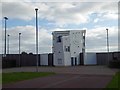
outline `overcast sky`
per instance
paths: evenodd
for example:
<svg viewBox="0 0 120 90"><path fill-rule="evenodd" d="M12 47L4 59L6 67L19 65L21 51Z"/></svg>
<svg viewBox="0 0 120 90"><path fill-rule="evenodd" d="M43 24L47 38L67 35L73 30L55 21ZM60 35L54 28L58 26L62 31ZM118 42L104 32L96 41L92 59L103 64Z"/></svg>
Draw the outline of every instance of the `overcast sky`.
<svg viewBox="0 0 120 90"><path fill-rule="evenodd" d="M21 52L24 51L28 53L32 52L35 53L35 8L38 8L39 24L39 53L51 53L52 51L52 34L50 34L54 31L67 30L71 29L76 30L87 30L86 33L86 51L89 52L105 52L107 51L106 34L106 28L110 29L109 30L109 37L110 51L118 51L118 4L117 0L109 0L111 1L106 0L105 2L99 2L91 0L91 2L87 0L83 0L83 2L79 2L79 0L75 0L78 2L67 2L61 1L63 2L46 2L48 1L42 2L38 1L34 2L31 1L33 0L23 0L25 1L19 0L20 1L14 0L3 0L0 4L1 9L0 10L2 15L0 15L0 20L2 21L0 25L1 29L0 30L0 36L2 37L0 40L0 51L1 54L4 50L4 21L3 17L6 16L8 17L7 26L7 34L10 34L10 53L18 53L18 33L22 33L21 36Z"/></svg>

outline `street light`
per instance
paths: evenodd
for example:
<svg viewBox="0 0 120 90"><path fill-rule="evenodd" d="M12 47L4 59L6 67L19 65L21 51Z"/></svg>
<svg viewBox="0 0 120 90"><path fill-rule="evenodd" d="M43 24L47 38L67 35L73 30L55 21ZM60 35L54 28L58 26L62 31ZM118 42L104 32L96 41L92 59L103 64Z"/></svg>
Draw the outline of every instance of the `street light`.
<svg viewBox="0 0 120 90"><path fill-rule="evenodd" d="M107 56L107 65L109 61L109 42L108 33L108 29L106 29L107 33L107 53L108 51Z"/></svg>
<svg viewBox="0 0 120 90"><path fill-rule="evenodd" d="M9 37L10 35L8 33L7 38L7 54L9 54Z"/></svg>
<svg viewBox="0 0 120 90"><path fill-rule="evenodd" d="M37 13L38 14L37 10L38 12L38 8L35 8L36 13L36 72L38 72L38 16Z"/></svg>
<svg viewBox="0 0 120 90"><path fill-rule="evenodd" d="M21 53L20 48L20 39L21 33L19 33L19 67L21 66L21 62L20 51Z"/></svg>
<svg viewBox="0 0 120 90"><path fill-rule="evenodd" d="M6 21L9 19L6 17L4 17L5 21L5 41L4 52L4 57L6 57L6 25L7 27Z"/></svg>
<svg viewBox="0 0 120 90"><path fill-rule="evenodd" d="M85 29L82 33L83 37L83 42L82 49L83 57L83 61L85 61L86 57L84 56L86 56L85 49L85 37L86 31ZM85 62L83 62L83 63L84 63Z"/></svg>

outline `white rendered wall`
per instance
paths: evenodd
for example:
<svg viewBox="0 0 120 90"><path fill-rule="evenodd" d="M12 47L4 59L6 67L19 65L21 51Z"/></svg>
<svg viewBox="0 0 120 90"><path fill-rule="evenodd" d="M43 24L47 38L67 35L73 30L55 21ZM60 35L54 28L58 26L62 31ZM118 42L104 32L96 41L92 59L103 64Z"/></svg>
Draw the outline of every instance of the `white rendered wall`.
<svg viewBox="0 0 120 90"><path fill-rule="evenodd" d="M68 52L64 53L65 58L64 56L64 65L67 66L71 66L71 59L70 54L71 53Z"/></svg>
<svg viewBox="0 0 120 90"><path fill-rule="evenodd" d="M74 31L70 31L70 36L71 50L71 57L77 57L77 65L80 64L79 59L79 53L83 52L82 51L83 45L82 39L83 41L83 32L80 30L72 30Z"/></svg>
<svg viewBox="0 0 120 90"><path fill-rule="evenodd" d="M86 53L86 57L84 61L84 65L96 65L97 63L96 57L96 53Z"/></svg>
<svg viewBox="0 0 120 90"><path fill-rule="evenodd" d="M40 65L48 65L48 54L40 54Z"/></svg>
<svg viewBox="0 0 120 90"><path fill-rule="evenodd" d="M62 37L62 41L61 42L57 42L57 37L60 36L61 36L68 34L68 33L65 34L64 33L63 31L63 34L60 34L62 33L60 32L54 32L53 35L53 49L54 61L54 65L57 66L64 66L64 58L63 45L63 37ZM62 61L62 63L59 63L58 60L59 59L63 60Z"/></svg>
<svg viewBox="0 0 120 90"><path fill-rule="evenodd" d="M65 47L70 46L70 40L69 36L63 36L62 40L63 38L63 46L64 58L64 65L67 66L71 66L71 59L70 50L69 52L65 50Z"/></svg>
<svg viewBox="0 0 120 90"><path fill-rule="evenodd" d="M61 43L57 43L54 48L54 65L57 66L64 66L64 60L63 62L64 58L63 48L62 41ZM58 61L58 59L60 59L62 60L61 63L62 61L61 65Z"/></svg>
<svg viewBox="0 0 120 90"><path fill-rule="evenodd" d="M82 36L80 32L81 31L70 31L70 37L71 51L71 57L75 57L79 55L79 52L82 52L82 43L81 42Z"/></svg>

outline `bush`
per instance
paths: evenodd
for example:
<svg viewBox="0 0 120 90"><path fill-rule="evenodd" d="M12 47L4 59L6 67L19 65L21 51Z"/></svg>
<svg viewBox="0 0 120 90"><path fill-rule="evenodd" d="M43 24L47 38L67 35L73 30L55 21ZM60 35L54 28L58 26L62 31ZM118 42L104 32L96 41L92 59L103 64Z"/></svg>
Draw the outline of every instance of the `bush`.
<svg viewBox="0 0 120 90"><path fill-rule="evenodd" d="M114 68L120 68L120 60L111 60L109 63L109 67Z"/></svg>

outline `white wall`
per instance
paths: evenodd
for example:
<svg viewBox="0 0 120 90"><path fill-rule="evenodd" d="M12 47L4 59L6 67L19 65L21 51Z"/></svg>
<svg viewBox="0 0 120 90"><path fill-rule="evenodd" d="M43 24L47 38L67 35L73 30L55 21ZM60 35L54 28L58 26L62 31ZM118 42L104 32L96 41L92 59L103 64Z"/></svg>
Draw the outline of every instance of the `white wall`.
<svg viewBox="0 0 120 90"><path fill-rule="evenodd" d="M40 54L40 65L48 65L48 54Z"/></svg>
<svg viewBox="0 0 120 90"><path fill-rule="evenodd" d="M62 41L61 42L57 42L57 37L61 35L61 36L63 35L59 33L61 32L54 32L53 35L53 47L54 61L54 65L57 66L64 66L64 58L63 45L63 38L62 36ZM58 62L58 59L61 59L61 63Z"/></svg>
<svg viewBox="0 0 120 90"><path fill-rule="evenodd" d="M63 38L63 46L64 58L64 65L67 66L71 66L71 59L70 50L69 52L65 50L65 46L68 47L66 46L70 46L70 40L69 36L63 36L62 40Z"/></svg>
<svg viewBox="0 0 120 90"><path fill-rule="evenodd" d="M70 53L64 53L64 57L65 55L64 60L64 65L67 66L71 66L71 60Z"/></svg>
<svg viewBox="0 0 120 90"><path fill-rule="evenodd" d="M84 65L96 65L97 64L96 53L86 53L86 57L84 61Z"/></svg>
<svg viewBox="0 0 120 90"><path fill-rule="evenodd" d="M71 50L71 57L77 57L77 65L81 64L80 63L79 61L80 57L79 59L79 53L83 52L82 51L83 45L83 30L72 30L74 31L70 31L70 36ZM73 63L75 62L74 60Z"/></svg>
<svg viewBox="0 0 120 90"><path fill-rule="evenodd" d="M74 31L70 31L70 36L71 50L71 57L78 57L80 52L82 52L82 49L83 45L81 41L82 40L83 40L82 34L81 30L75 31L77 30L72 30Z"/></svg>

